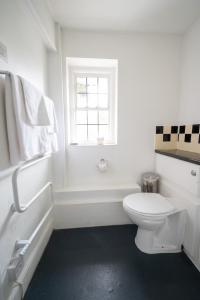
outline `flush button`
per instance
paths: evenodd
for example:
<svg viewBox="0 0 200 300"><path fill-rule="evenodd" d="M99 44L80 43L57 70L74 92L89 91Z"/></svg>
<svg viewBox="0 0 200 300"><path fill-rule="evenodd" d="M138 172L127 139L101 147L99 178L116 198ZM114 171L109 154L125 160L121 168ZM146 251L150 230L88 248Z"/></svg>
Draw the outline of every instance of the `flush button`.
<svg viewBox="0 0 200 300"><path fill-rule="evenodd" d="M196 176L197 175L195 170L191 170L191 174L192 176Z"/></svg>

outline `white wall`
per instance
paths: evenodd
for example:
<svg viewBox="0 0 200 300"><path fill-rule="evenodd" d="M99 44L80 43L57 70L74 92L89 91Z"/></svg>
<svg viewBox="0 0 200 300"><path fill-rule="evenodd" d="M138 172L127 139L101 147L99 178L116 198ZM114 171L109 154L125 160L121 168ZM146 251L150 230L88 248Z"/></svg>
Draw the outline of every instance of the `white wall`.
<svg viewBox="0 0 200 300"><path fill-rule="evenodd" d="M39 88L44 91L46 90L46 50L43 42L34 23L31 18L21 0L0 0L0 41L6 45L8 50L8 63L0 62L0 69L7 69L17 73L25 77ZM9 176L2 178L2 174L10 169L6 132L4 104L4 80L1 76L0 85L0 196L0 277L2 282L4 282L4 287L0 286L1 296L2 300L7 300L11 289L6 273L6 269L13 253L16 240L29 238L49 206L47 199L48 195L43 195L27 212L22 215L16 213L12 214L10 211L11 204L13 203L13 197L11 183L11 177ZM23 174L21 185L25 193L26 201L44 184L49 176L49 165L46 161ZM28 283L26 278L25 287Z"/></svg>
<svg viewBox="0 0 200 300"><path fill-rule="evenodd" d="M191 124L200 123L200 18L185 34L183 38L182 51L182 59L181 63L182 67L181 74L180 104L180 114L179 119L180 123L185 124Z"/></svg>
<svg viewBox="0 0 200 300"><path fill-rule="evenodd" d="M83 31L75 31L63 30L63 50L64 70L66 67L64 58L68 57L107 58L119 60L118 119L118 146L94 146L90 147L72 146L67 146L67 164L65 167L67 171L67 185L72 186L97 186L122 183L137 182L142 172L154 169L154 131L157 124L177 123L178 113L179 72L180 67L179 63L180 49L180 37L175 35L145 34L117 33L99 33ZM103 174L98 173L96 166L96 162L102 157L109 160L110 168L107 173Z"/></svg>

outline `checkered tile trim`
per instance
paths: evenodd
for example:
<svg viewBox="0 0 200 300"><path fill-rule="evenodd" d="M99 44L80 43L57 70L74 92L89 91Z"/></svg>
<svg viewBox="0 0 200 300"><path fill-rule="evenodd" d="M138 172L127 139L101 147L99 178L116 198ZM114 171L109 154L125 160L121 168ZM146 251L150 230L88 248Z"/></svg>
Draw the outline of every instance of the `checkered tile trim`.
<svg viewBox="0 0 200 300"><path fill-rule="evenodd" d="M162 138L163 142L170 142L172 138L172 135L177 135L177 140L179 141L180 139L184 141L186 143L191 143L193 139L193 135L198 135L198 142L200 145L200 124L195 124L191 125L185 125L175 126L177 125L169 126L156 126L156 135L162 135Z"/></svg>

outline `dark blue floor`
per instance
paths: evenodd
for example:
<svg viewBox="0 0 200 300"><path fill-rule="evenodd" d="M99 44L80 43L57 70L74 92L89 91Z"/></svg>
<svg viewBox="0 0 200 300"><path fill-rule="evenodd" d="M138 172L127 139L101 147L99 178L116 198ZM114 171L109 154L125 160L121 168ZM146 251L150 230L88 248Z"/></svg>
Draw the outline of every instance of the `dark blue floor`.
<svg viewBox="0 0 200 300"><path fill-rule="evenodd" d="M184 254L166 254L148 255L141 252L137 249L134 243L134 238L137 228L133 225L117 226L92 228L76 229L54 231L25 296L25 300L136 300L200 300L200 274Z"/></svg>

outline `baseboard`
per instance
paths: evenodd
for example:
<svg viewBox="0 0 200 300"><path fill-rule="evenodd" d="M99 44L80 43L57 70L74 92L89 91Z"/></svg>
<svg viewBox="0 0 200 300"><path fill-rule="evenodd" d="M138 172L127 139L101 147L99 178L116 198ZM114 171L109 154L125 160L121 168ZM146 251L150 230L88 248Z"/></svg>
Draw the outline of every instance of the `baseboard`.
<svg viewBox="0 0 200 300"><path fill-rule="evenodd" d="M122 202L113 202L85 203L67 203L61 202L63 203L55 203L54 212L54 228L57 229L77 228L84 227L105 226L114 225L118 225L131 224L132 222L124 211L122 206Z"/></svg>
<svg viewBox="0 0 200 300"><path fill-rule="evenodd" d="M28 256L25 263L25 266L22 272L19 277L18 282L22 283L23 289L23 293L24 295L26 291L34 273L37 266L40 260L42 255L51 235L53 228L52 214L52 210L51 208L46 216L40 231L39 230L38 235L35 239L31 248ZM8 299L9 300L21 300L22 293L19 287L20 286L14 286Z"/></svg>
<svg viewBox="0 0 200 300"><path fill-rule="evenodd" d="M183 250L184 252L188 257L197 269L200 273L200 262L194 260L191 256L187 251L186 249Z"/></svg>

